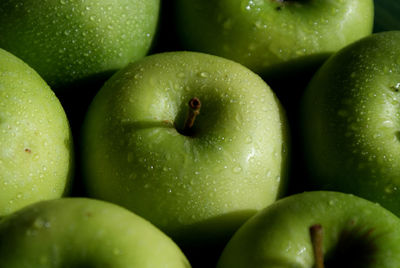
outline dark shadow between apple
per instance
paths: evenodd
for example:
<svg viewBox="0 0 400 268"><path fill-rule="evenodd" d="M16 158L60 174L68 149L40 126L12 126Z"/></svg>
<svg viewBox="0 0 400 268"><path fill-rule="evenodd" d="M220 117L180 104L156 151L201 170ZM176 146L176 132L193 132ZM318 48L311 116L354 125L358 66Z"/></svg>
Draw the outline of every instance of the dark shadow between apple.
<svg viewBox="0 0 400 268"><path fill-rule="evenodd" d="M215 267L218 260L223 250L227 243L240 226L256 213L256 210L241 210L220 215L194 224L188 225L174 233L174 240L182 250L189 260L193 268Z"/></svg>
<svg viewBox="0 0 400 268"><path fill-rule="evenodd" d="M309 189L309 184L307 179L308 175L305 168L303 151L300 133L300 118L301 100L306 88L313 76L322 65L333 53L322 53L302 57L283 63L269 67L259 74L265 82L269 85L276 95L284 108L290 128L290 149L289 160L290 166L288 187L286 195L303 192Z"/></svg>
<svg viewBox="0 0 400 268"><path fill-rule="evenodd" d="M94 97L103 85L117 70L110 70L105 72L93 75L66 85L58 88L53 88L65 111L70 124L73 140L74 141L67 141L67 143L73 142L74 154L74 161L73 165L74 168L71 174L71 184L65 194L71 196L87 196L82 181L80 151L81 146L80 141L81 130L87 110Z"/></svg>
<svg viewBox="0 0 400 268"><path fill-rule="evenodd" d="M161 0L161 6L160 11L161 9L158 25L158 30L157 32L149 54L153 54L158 53L170 51L179 51L183 49L179 41L177 30L175 24L175 15L174 4L175 6L174 0Z"/></svg>
<svg viewBox="0 0 400 268"><path fill-rule="evenodd" d="M326 253L325 267L329 268L342 267L366 267L370 265L374 262L374 256L379 250L375 243L374 229L364 229L359 226L353 226L352 228L346 229L341 232L338 240L336 245L330 251Z"/></svg>

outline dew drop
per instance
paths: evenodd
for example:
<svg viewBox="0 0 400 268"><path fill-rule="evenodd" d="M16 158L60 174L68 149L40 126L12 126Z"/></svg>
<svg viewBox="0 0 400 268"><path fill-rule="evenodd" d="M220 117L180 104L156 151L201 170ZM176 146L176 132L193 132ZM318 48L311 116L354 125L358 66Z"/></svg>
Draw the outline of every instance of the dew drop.
<svg viewBox="0 0 400 268"><path fill-rule="evenodd" d="M206 72L201 72L197 75L200 75L198 76L202 78L206 78L210 75Z"/></svg>
<svg viewBox="0 0 400 268"><path fill-rule="evenodd" d="M400 83L398 83L395 85L390 87L391 90L395 92L399 92L400 90Z"/></svg>
<svg viewBox="0 0 400 268"><path fill-rule="evenodd" d="M234 174L235 173L240 173L242 170L243 169L239 166L235 167L233 169Z"/></svg>
<svg viewBox="0 0 400 268"><path fill-rule="evenodd" d="M247 144L253 143L252 142L252 137L250 136L248 136L245 141Z"/></svg>
<svg viewBox="0 0 400 268"><path fill-rule="evenodd" d="M391 194L397 191L398 189L398 187L394 185L389 185L385 188L385 192L388 194Z"/></svg>

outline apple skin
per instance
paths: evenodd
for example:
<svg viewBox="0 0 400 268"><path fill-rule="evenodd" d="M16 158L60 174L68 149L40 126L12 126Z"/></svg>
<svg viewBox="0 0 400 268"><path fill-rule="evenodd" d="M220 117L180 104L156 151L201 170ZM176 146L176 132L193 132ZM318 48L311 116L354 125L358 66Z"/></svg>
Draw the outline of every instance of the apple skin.
<svg viewBox="0 0 400 268"><path fill-rule="evenodd" d="M310 184L316 189L328 189L352 193L378 203L400 216L400 135L399 115L400 97L400 32L392 31L375 34L365 38L343 49L329 59L316 74L309 85L304 96L301 113L304 150L307 169L310 177Z"/></svg>
<svg viewBox="0 0 400 268"><path fill-rule="evenodd" d="M62 267L104 267L123 268L152 267L189 268L190 265L181 251L173 241L148 221L117 205L101 201L84 198L64 198L55 200L39 202L18 211L0 221L0 266L10 268L49 267L53 268Z"/></svg>
<svg viewBox="0 0 400 268"><path fill-rule="evenodd" d="M240 64L215 56L193 52L171 52L152 55L128 66L113 76L98 93L90 107L83 127L82 156L86 185L89 196L114 202L130 209L139 215L149 220L174 239L186 244L207 243L221 239L226 239L247 219L257 211L275 201L284 191L287 179L287 162L288 146L287 127L283 110L274 94L261 78ZM180 133L188 111L188 103L194 96L202 101L201 111L195 122L193 129L194 135L188 136Z"/></svg>
<svg viewBox="0 0 400 268"><path fill-rule="evenodd" d="M82 80L88 80L109 75L127 64L144 56L150 48L157 26L160 0L113 0L79 1L64 0L58 1L41 1L39 5L36 0L9 0L0 2L0 47L12 53L22 59L38 72L55 91L68 90L70 84L75 84Z"/></svg>
<svg viewBox="0 0 400 268"><path fill-rule="evenodd" d="M272 0L266 1L216 0L212 1L196 0L176 0L176 22L182 45L185 49L206 52L234 60L246 66L257 73L274 79L277 75L284 77L289 73L296 73L304 69L318 66L331 54L350 43L371 33L373 26L373 0L337 1L292 1Z"/></svg>
<svg viewBox="0 0 400 268"><path fill-rule="evenodd" d="M68 191L73 171L73 143L67 117L58 99L45 82L34 70L12 54L0 49L0 186L0 217L9 214L22 207L37 201L46 199L59 198Z"/></svg>
<svg viewBox="0 0 400 268"><path fill-rule="evenodd" d="M310 268L314 267L314 257L310 235L309 228L316 224L321 224L323 232L323 249L326 267L362 267L369 268L400 267L400 248L398 242L400 238L400 220L392 213L377 204L353 195L336 192L315 191L296 194L279 200L250 219L236 232L225 248L218 263L217 268L265 267L295 267Z"/></svg>

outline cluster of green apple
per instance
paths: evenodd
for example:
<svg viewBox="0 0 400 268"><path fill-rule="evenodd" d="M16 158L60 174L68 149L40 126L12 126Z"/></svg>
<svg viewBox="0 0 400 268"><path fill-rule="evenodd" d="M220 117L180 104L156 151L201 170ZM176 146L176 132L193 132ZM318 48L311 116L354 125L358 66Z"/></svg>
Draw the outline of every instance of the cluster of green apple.
<svg viewBox="0 0 400 268"><path fill-rule="evenodd" d="M356 0L307 1L269 0L97 0L5 0L0 2L0 267L14 268L59 267L216 267L223 268L246 267L400 267L400 39L400 31L386 31L399 24L387 17L379 22L375 15L388 9L390 1ZM400 10L400 5L392 3L391 10Z"/></svg>

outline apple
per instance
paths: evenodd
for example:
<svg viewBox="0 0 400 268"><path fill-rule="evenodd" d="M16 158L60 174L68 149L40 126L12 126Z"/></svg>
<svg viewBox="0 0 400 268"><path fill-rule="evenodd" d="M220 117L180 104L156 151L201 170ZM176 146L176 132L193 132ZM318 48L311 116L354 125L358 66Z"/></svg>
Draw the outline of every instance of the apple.
<svg viewBox="0 0 400 268"><path fill-rule="evenodd" d="M58 198L67 193L73 172L73 150L71 133L66 115L58 99L45 82L36 72L21 60L0 48L0 179L0 217L7 215L22 207L40 200Z"/></svg>
<svg viewBox="0 0 400 268"><path fill-rule="evenodd" d="M288 146L287 127L283 110L274 94L261 78L240 64L215 56L193 52L171 52L151 55L124 68L107 81L92 102L84 123L82 138L82 164L88 195L124 206L150 221L182 245L208 244L217 241L225 241L242 223L259 210L270 204L283 194L287 178L287 152Z"/></svg>
<svg viewBox="0 0 400 268"><path fill-rule="evenodd" d="M400 219L390 212L377 204L353 195L335 192L316 191L318 192L306 192L290 196L277 201L251 218L236 232L225 248L216 268L267 267L297 267L310 268L335 267L391 268L400 266Z"/></svg>
<svg viewBox="0 0 400 268"><path fill-rule="evenodd" d="M150 48L157 27L160 0L113 0L79 1L66 0L52 1L41 1L39 5L37 0L9 0L0 2L0 47L11 52L22 59L35 69L55 91L69 90L71 84L78 83L82 80L89 80L100 77L107 77L112 73L131 62L143 57Z"/></svg>
<svg viewBox="0 0 400 268"><path fill-rule="evenodd" d="M343 49L329 59L316 74L309 85L304 96L301 113L304 151L306 163L311 185L316 189L328 189L352 193L378 203L400 216L400 157L400 129L398 124L400 99L400 31L389 31L375 34L354 43Z"/></svg>
<svg viewBox="0 0 400 268"><path fill-rule="evenodd" d="M216 0L212 1L196 0L176 0L176 23L183 47L187 49L205 52L225 57L241 63L257 73L273 78L277 76L286 77L288 73L295 73L304 69L320 65L329 55L350 43L370 34L373 28L374 6L373 0L335 1L271 0L267 1L259 0Z"/></svg>
<svg viewBox="0 0 400 268"><path fill-rule="evenodd" d="M144 267L155 268L160 267L181 268L190 266L185 256L173 241L148 221L117 205L101 201L84 198L63 198L58 200L43 201L24 208L5 218L0 223L0 267L14 268L37 267L45 268L68 267L110 267L117 268Z"/></svg>

